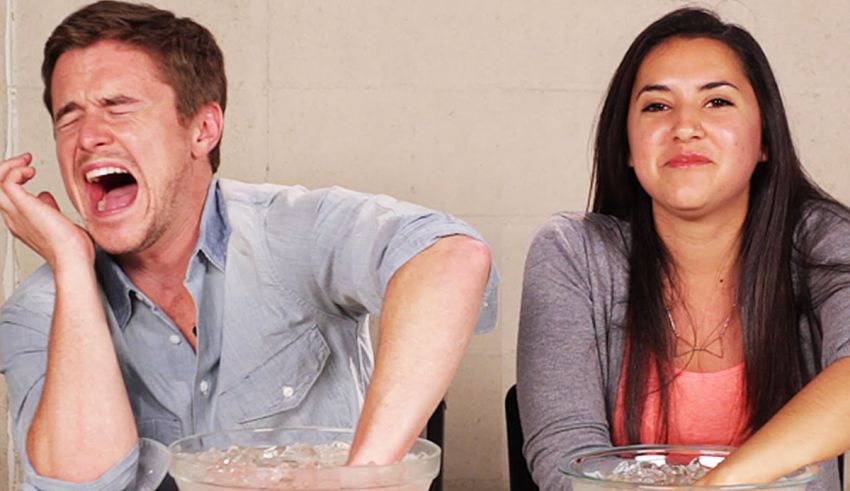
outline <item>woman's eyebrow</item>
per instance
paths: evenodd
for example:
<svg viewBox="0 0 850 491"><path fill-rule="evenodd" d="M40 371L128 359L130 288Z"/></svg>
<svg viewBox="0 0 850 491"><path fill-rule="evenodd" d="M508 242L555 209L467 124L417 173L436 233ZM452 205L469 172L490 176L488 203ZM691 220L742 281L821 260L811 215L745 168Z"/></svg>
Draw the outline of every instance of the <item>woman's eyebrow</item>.
<svg viewBox="0 0 850 491"><path fill-rule="evenodd" d="M669 86L662 84L647 84L636 93L635 98L636 100L642 93L649 92L670 92L671 90ZM741 90L738 87L730 82L723 80L711 81L700 86L699 90L702 91L714 89L720 87L727 86L737 90Z"/></svg>
<svg viewBox="0 0 850 491"><path fill-rule="evenodd" d="M642 89L636 93L636 98L645 92L669 92L672 90L668 86L661 84L646 84Z"/></svg>
<svg viewBox="0 0 850 491"><path fill-rule="evenodd" d="M701 91L705 90L709 90L720 87L727 86L732 88L736 90L741 90L737 86L727 81L722 80L718 81L709 82L701 86L700 89Z"/></svg>

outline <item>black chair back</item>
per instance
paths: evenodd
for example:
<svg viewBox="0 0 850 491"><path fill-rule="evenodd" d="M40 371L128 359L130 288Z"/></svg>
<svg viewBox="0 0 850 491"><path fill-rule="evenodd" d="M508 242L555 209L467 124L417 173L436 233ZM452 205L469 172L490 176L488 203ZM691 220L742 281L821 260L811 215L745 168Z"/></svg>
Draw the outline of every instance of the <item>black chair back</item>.
<svg viewBox="0 0 850 491"><path fill-rule="evenodd" d="M162 482L157 489L157 491L179 491L174 480L171 475L167 474Z"/></svg>
<svg viewBox="0 0 850 491"><path fill-rule="evenodd" d="M523 439L522 429L520 423L516 389L516 385L513 385L507 392L505 399L505 408L507 432L509 467L510 491L539 491L538 487L534 482L529 471L527 464L522 453Z"/></svg>

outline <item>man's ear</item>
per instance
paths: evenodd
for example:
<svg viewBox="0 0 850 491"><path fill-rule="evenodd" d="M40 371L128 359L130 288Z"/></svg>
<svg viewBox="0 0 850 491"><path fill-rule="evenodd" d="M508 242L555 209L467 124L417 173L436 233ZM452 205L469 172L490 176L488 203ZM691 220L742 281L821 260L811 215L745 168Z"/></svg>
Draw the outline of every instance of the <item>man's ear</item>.
<svg viewBox="0 0 850 491"><path fill-rule="evenodd" d="M191 121L192 134L191 149L192 157L197 158L201 158L207 156L216 146L220 141L223 129L223 113L219 104L215 102L208 102L199 109Z"/></svg>

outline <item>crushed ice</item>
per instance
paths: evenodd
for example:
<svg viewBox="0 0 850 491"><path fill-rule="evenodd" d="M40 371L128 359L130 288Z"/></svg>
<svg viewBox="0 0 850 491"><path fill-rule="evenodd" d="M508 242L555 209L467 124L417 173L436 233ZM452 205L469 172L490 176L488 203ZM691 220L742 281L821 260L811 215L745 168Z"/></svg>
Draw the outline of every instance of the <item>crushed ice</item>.
<svg viewBox="0 0 850 491"><path fill-rule="evenodd" d="M304 443L257 448L253 447L234 446L224 449L212 448L203 452L188 454L179 454L180 459L188 457L197 463L204 464L202 472L203 476L198 476L203 482L221 484L234 484L260 486L288 484L300 487L298 481L314 479L302 474L298 477L293 471L303 469L324 469L345 466L351 445L345 442L336 441L330 443L313 445ZM406 455L403 460L408 461L425 457L424 453Z"/></svg>
<svg viewBox="0 0 850 491"><path fill-rule="evenodd" d="M612 481L658 485L670 485L679 486L692 484L707 474L710 469L702 465L699 458L695 458L687 464L677 464L659 463L650 460L644 461L627 460L621 462L610 472L605 474L598 472L588 473L589 477Z"/></svg>

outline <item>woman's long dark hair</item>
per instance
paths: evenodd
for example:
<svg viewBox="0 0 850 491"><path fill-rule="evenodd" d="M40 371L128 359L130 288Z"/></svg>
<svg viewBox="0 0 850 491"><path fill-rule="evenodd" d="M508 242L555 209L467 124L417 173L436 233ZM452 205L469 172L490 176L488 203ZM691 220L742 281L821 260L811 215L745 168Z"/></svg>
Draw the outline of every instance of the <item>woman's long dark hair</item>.
<svg viewBox="0 0 850 491"><path fill-rule="evenodd" d="M630 223L632 238L629 261L630 271L626 322L627 344L623 375L625 379L625 432L631 444L639 442L644 403L648 394L646 381L649 373L659 374L662 411L662 432L665 436L668 407L667 381L671 380L673 335L666 313L664 285L675 285L671 259L654 226L651 198L642 188L628 163L630 155L627 127L629 104L637 72L643 60L652 49L671 38L706 38L720 41L735 52L754 91L760 108L763 145L769 160L758 164L751 180L749 209L742 232L737 297L743 330L746 374L746 399L750 413L749 428L754 431L768 421L813 375L803 354L798 321L809 309L800 305L792 281L792 258L795 230L806 203L812 200L835 202L806 177L795 151L777 83L764 53L753 37L740 27L722 22L713 12L694 8L685 8L671 12L649 26L633 42L613 76L599 119L595 141L591 211L617 217Z"/></svg>

